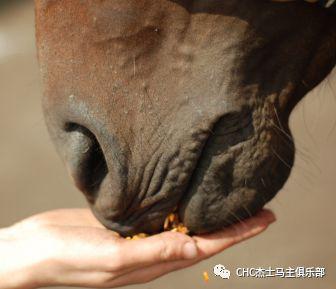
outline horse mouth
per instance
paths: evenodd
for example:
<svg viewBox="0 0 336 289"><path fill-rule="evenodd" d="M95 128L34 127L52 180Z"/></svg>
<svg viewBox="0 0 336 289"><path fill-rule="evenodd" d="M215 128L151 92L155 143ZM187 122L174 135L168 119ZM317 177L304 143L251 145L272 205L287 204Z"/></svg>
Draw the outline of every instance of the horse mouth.
<svg viewBox="0 0 336 289"><path fill-rule="evenodd" d="M179 153L175 153L171 156L162 158L161 156L154 162L152 175L150 179L144 180L146 189L141 189L137 192L132 194L130 198L125 202L126 204L120 213L105 214L96 206L94 201L91 207L93 212L99 221L107 228L117 232L124 237L134 236L139 237L150 235L168 230L172 230L184 233L189 233L189 231L183 224L178 212L183 197L188 190L194 172L198 167L198 163L210 134L210 131L204 130L194 134L192 138L196 141L182 152L183 155L187 150L189 157L185 159L179 158Z"/></svg>
<svg viewBox="0 0 336 289"><path fill-rule="evenodd" d="M238 220L233 220L228 216L222 217L218 211L218 218L222 219L221 224L212 225L206 223L200 223L199 219L209 210L209 215L215 216L216 212L211 211L211 204L198 210L194 200L207 199L207 193L198 189L211 183L210 187L218 187L211 193L220 198L227 198L231 192L222 189L222 182L232 185L233 159L224 160L220 167L213 168L211 162L226 155L228 151L240 146L252 138L254 133L252 115L250 111L246 110L219 118L209 129L199 131L192 136L193 145L179 151L182 156L189 155L189 158L182 158L179 154L175 154L169 158L157 161L151 180L146 180L149 184L146 190L138 192L123 202L123 209L118 212L106 210L102 210L96 206L96 202L91 202L92 210L100 222L109 229L116 231L124 236L132 236L140 233L153 234L169 229L173 229L195 233L211 231L230 224ZM164 226L172 212L176 216L172 226ZM158 183L153 185L153 179L158 179ZM214 197L209 194L210 198Z"/></svg>

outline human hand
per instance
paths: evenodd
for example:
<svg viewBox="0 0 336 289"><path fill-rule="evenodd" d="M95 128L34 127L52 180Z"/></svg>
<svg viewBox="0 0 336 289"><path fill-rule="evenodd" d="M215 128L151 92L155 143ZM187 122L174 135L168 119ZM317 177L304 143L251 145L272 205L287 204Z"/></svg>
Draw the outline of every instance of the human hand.
<svg viewBox="0 0 336 289"><path fill-rule="evenodd" d="M120 287L120 286L148 282L170 272L187 267L212 256L235 244L263 232L275 219L273 213L266 210L259 212L256 216L215 233L191 237L177 232L166 232L142 239L130 241L120 237L117 233L107 230L99 223L88 209L62 209L43 213L24 220L8 228L0 230L0 289L30 289L48 286L75 286L105 288Z"/></svg>

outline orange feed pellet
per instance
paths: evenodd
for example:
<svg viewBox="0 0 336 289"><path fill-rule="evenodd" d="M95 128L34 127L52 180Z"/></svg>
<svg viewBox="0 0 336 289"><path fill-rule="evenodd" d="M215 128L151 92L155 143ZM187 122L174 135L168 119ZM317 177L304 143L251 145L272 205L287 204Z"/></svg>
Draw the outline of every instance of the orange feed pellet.
<svg viewBox="0 0 336 289"><path fill-rule="evenodd" d="M203 278L205 282L208 282L209 281L209 277L208 272L204 271L203 274Z"/></svg>
<svg viewBox="0 0 336 289"><path fill-rule="evenodd" d="M184 234L188 234L189 232L188 228L183 225L179 220L177 213L170 213L166 218L163 225L163 230L166 231L170 231L179 232ZM131 237L126 237L127 240L136 240L148 237L150 235L143 233L139 233L141 234L137 234Z"/></svg>

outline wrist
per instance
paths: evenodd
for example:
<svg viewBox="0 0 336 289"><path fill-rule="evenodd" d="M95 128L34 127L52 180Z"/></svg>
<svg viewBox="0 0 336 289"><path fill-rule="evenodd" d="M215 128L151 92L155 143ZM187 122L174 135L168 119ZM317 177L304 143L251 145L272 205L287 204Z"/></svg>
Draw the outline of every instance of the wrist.
<svg viewBox="0 0 336 289"><path fill-rule="evenodd" d="M43 268L43 264L37 264L40 263L47 263L47 260L37 261L34 257L35 253L38 254L38 252L34 252L34 249L26 246L24 237L22 238L16 236L18 233L10 228L0 229L0 289L35 289L48 284L42 284L39 279L40 273L40 269ZM26 234L22 234L23 237ZM32 250L29 252L26 250Z"/></svg>

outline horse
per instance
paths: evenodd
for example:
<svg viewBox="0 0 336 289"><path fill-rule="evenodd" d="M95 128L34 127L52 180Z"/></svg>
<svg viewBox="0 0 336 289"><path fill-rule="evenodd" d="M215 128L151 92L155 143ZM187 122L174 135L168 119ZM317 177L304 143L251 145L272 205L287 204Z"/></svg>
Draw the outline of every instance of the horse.
<svg viewBox="0 0 336 289"><path fill-rule="evenodd" d="M295 146L288 124L289 115L299 101L328 75L336 62L336 16L329 10L304 1L218 0L72 0L36 0L36 39L39 62L44 91L43 110L50 135L76 186L83 192L93 213L104 226L125 236L140 233L156 234L162 230L165 217L174 212L192 234L210 232L252 216L275 196L289 177L295 156Z"/></svg>

